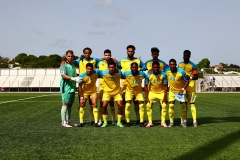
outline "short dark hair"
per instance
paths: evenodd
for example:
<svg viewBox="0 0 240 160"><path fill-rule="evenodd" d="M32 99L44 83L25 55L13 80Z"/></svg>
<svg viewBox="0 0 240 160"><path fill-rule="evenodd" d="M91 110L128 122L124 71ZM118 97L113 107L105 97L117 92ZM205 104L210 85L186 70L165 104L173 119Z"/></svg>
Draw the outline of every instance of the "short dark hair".
<svg viewBox="0 0 240 160"><path fill-rule="evenodd" d="M93 68L93 64L91 63L87 63L86 66L86 68L89 67Z"/></svg>
<svg viewBox="0 0 240 160"><path fill-rule="evenodd" d="M152 64L152 66L156 65L160 66L159 62L158 61L154 61Z"/></svg>
<svg viewBox="0 0 240 160"><path fill-rule="evenodd" d="M159 53L160 52L158 48L157 47L153 47L152 49L151 47L151 53L155 52Z"/></svg>
<svg viewBox="0 0 240 160"><path fill-rule="evenodd" d="M170 59L169 62L170 65L170 62L174 62L177 63L175 59Z"/></svg>
<svg viewBox="0 0 240 160"><path fill-rule="evenodd" d="M110 61L109 63L108 61L108 68L110 65L114 65L114 67L116 67L116 63L114 61Z"/></svg>
<svg viewBox="0 0 240 160"><path fill-rule="evenodd" d="M83 49L83 53L86 51L84 50L89 50L91 55L92 51L92 49L88 47L87 47Z"/></svg>
<svg viewBox="0 0 240 160"><path fill-rule="evenodd" d="M71 50L67 50L66 52L66 56L68 53L72 53L70 54L74 55L74 52Z"/></svg>
<svg viewBox="0 0 240 160"><path fill-rule="evenodd" d="M132 48L133 50L137 50L136 49L134 45L129 45L125 48L127 49Z"/></svg>
<svg viewBox="0 0 240 160"><path fill-rule="evenodd" d="M110 53L111 56L111 50L107 49L104 51L104 55L106 53Z"/></svg>
<svg viewBox="0 0 240 160"><path fill-rule="evenodd" d="M182 53L185 54L189 54L191 57L191 51L190 50L186 50Z"/></svg>
<svg viewBox="0 0 240 160"><path fill-rule="evenodd" d="M134 62L132 62L131 64L131 68L134 64L138 66L138 63Z"/></svg>

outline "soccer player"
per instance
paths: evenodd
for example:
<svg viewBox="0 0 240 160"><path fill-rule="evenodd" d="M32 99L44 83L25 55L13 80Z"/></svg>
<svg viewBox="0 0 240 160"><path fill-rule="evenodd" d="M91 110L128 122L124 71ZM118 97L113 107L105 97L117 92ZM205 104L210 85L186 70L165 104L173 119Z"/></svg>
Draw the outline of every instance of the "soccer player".
<svg viewBox="0 0 240 160"><path fill-rule="evenodd" d="M104 71L109 69L108 64L110 62L116 62L114 63L118 64L116 60L117 59L111 58L111 50L107 49L104 52L104 56L101 61L100 60L97 67L100 69L98 70ZM105 83L103 78L101 78L100 81L99 92L98 97L100 101L100 105L99 116L100 117L99 122L99 123L97 124L102 125L102 112L101 114L102 107L102 103L103 91L105 87ZM110 100L109 103L111 111L112 117L112 123L114 126L115 122L115 114L114 101ZM115 66L117 70L117 66L115 64Z"/></svg>
<svg viewBox="0 0 240 160"><path fill-rule="evenodd" d="M146 126L147 128L153 126L152 119L152 106L154 102L156 102L157 98L159 100L162 107L161 114L161 126L166 128L167 126L165 121L166 117L167 107L166 109L167 98L166 100L168 87L167 81L167 77L165 73L166 72L160 71L160 65L158 61L154 61L152 64L152 72L147 74L149 81L149 92L148 97L149 101L146 106L147 108L148 123Z"/></svg>
<svg viewBox="0 0 240 160"><path fill-rule="evenodd" d="M70 124L71 109L74 101L75 95L76 86L76 82L80 82L80 80L77 76L76 78L76 69L74 63L73 65L74 54L72 50L68 50L66 53L66 63L60 67L61 78L60 83L60 89L62 100L62 107L61 112L62 126L65 127L72 127Z"/></svg>
<svg viewBox="0 0 240 160"><path fill-rule="evenodd" d="M142 80L145 79L145 86L144 86L146 102L148 102L148 89L147 85L148 83L148 79L145 73L141 71L138 70L138 63L134 62L132 63L131 64L131 70L123 73L123 79L125 79L127 84L126 89L125 98L126 102L125 111L126 122L125 126L128 127L130 126L130 109L131 101L134 100L136 101L139 106L140 123L140 127L144 127L144 102L142 84Z"/></svg>
<svg viewBox="0 0 240 160"><path fill-rule="evenodd" d="M126 49L127 49L127 57L120 60L119 62L119 66L122 72L123 73L130 70L131 63L135 62L136 63L138 64L139 71L144 65L144 63L138 58L134 57L135 51L136 50L135 46L131 45L128 45ZM123 111L125 111L125 104L126 106L125 97L126 86L127 86L126 80L122 80L122 87L121 92L122 90L123 106ZM136 115L137 118L136 125L139 125L140 121L139 118L139 109L138 102L136 101L134 101L134 108ZM123 122L125 123L124 119Z"/></svg>
<svg viewBox="0 0 240 160"><path fill-rule="evenodd" d="M81 85L80 83L78 88L80 96L80 100L79 117L80 123L75 126L82 127L83 127L84 117L84 110L86 103L87 99L91 100L92 104L91 105L93 109L94 120L95 122L95 127L98 127L98 117L97 98L97 91L96 82L99 77L100 72L101 71L92 69L94 68L92 63L87 63L86 66L86 72L82 73L80 76L81 80L82 78L82 82Z"/></svg>
<svg viewBox="0 0 240 160"><path fill-rule="evenodd" d="M120 94L120 80L122 76L122 72L116 69L117 63L110 61L108 64L108 70L102 71L100 77L104 80L104 84L102 100L102 114L104 123L103 123L102 127L107 127L107 107L109 102L114 100L116 103L118 107L118 115L117 126L120 127L124 127L121 122L122 116L122 106L123 106L122 102L122 98Z"/></svg>
<svg viewBox="0 0 240 160"><path fill-rule="evenodd" d="M143 69L144 70L148 70L148 72L151 72L152 70L152 63L156 61L157 62L159 62L159 65L160 71L164 71L167 67L168 68L167 64L163 61L158 58L159 56L159 52L160 52L158 48L157 47L153 47L152 49L151 47L151 51L152 59L149 60L145 62Z"/></svg>
<svg viewBox="0 0 240 160"><path fill-rule="evenodd" d="M196 89L195 82L198 78L198 72L197 67L191 60L190 62L191 52L189 50L185 50L183 53L183 62L179 63L179 68L183 69L186 73L188 80L189 78L189 83L186 89L186 95L187 101L190 105L193 121L193 126L196 127L197 127L197 119L196 112L195 101L197 96L196 93ZM186 114L188 110L188 105L187 107L187 109ZM186 117L187 119L187 116Z"/></svg>
<svg viewBox="0 0 240 160"><path fill-rule="evenodd" d="M83 57L82 55L80 59L74 61L74 64L79 67L79 74L81 74L85 72L86 72L86 64L88 63L92 63L93 65L93 69L95 69L96 68L98 63L100 60L99 58L95 58L91 57L92 51L92 49L88 47L87 47L83 49ZM93 108L91 108L92 104L91 100L89 100L90 110L90 116L91 122L90 122L92 126L94 124L93 119L94 119L93 116L94 118L93 112ZM80 96L79 98L79 104L80 102Z"/></svg>
<svg viewBox="0 0 240 160"><path fill-rule="evenodd" d="M185 71L179 68L177 68L177 64L175 59L170 59L169 62L169 68L166 69L166 73L168 80L169 88L168 102L169 100L169 115L170 123L168 127L173 127L174 125L174 109L175 101L176 97L179 97L179 99L183 99L185 96L185 90L188 84L188 80L186 79L186 75ZM181 110L181 126L183 127L187 127L187 126L184 120L186 119L186 103L184 102L180 102Z"/></svg>

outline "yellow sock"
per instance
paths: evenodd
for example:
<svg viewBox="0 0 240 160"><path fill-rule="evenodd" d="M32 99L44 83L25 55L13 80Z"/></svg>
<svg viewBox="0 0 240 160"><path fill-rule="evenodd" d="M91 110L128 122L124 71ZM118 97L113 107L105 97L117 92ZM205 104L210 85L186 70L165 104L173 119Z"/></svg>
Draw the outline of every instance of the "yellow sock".
<svg viewBox="0 0 240 160"><path fill-rule="evenodd" d="M190 104L192 116L193 120L197 121L196 120L197 116L196 115L196 109L195 104Z"/></svg>
<svg viewBox="0 0 240 160"><path fill-rule="evenodd" d="M130 103L126 103L125 108L125 112L126 122L129 123L130 123Z"/></svg>
<svg viewBox="0 0 240 160"><path fill-rule="evenodd" d="M117 116L118 118L117 122L120 123L122 118L122 115L118 114Z"/></svg>
<svg viewBox="0 0 240 160"><path fill-rule="evenodd" d="M147 106L147 110L148 122L152 124L152 104L151 103L147 103L146 108Z"/></svg>
<svg viewBox="0 0 240 160"><path fill-rule="evenodd" d="M98 108L93 108L94 120L96 124L98 121Z"/></svg>
<svg viewBox="0 0 240 160"><path fill-rule="evenodd" d="M90 105L90 120L93 121L94 120L93 109L92 105Z"/></svg>
<svg viewBox="0 0 240 160"><path fill-rule="evenodd" d="M144 122L144 104L139 104L139 109L140 121L141 123Z"/></svg>
<svg viewBox="0 0 240 160"><path fill-rule="evenodd" d="M169 104L169 116L170 122L172 122L173 124L174 120L174 104Z"/></svg>
<svg viewBox="0 0 240 160"><path fill-rule="evenodd" d="M115 121L115 110L114 106L110 106L112 118L113 121Z"/></svg>
<svg viewBox="0 0 240 160"><path fill-rule="evenodd" d="M84 108L82 107L80 107L79 112L79 119L80 123L83 123L84 121L83 122L84 118Z"/></svg>
<svg viewBox="0 0 240 160"><path fill-rule="evenodd" d="M166 119L166 115L167 111L166 103L162 103L161 106L162 106L161 113L161 123L165 123Z"/></svg>
<svg viewBox="0 0 240 160"><path fill-rule="evenodd" d="M107 123L107 114L102 114L104 123Z"/></svg>
<svg viewBox="0 0 240 160"><path fill-rule="evenodd" d="M180 104L181 108L181 122L183 122L186 118L186 103L182 103Z"/></svg>

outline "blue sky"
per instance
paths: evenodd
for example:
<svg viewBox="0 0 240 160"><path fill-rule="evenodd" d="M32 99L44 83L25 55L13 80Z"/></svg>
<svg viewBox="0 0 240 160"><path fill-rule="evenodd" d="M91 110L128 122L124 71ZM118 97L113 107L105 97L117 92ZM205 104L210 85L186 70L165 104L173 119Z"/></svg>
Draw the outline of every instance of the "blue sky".
<svg viewBox="0 0 240 160"><path fill-rule="evenodd" d="M83 48L88 47L92 48L94 57L102 57L104 49L111 49L113 57L120 59L126 57L126 46L132 44L136 46L136 57L141 57L142 61L144 62L151 58L150 47L158 47L160 50L160 59L168 63L169 59L174 58L179 62L182 61L182 54L185 49L189 49L192 53L191 61L197 63L204 58L208 58L213 66L220 62L240 65L240 0L173 0L169 1L163 0L40 0L0 0L0 18L1 22L0 29L0 56L13 58L20 53L32 54L36 56L55 54L64 55L66 50L71 49L79 56L82 52Z"/></svg>

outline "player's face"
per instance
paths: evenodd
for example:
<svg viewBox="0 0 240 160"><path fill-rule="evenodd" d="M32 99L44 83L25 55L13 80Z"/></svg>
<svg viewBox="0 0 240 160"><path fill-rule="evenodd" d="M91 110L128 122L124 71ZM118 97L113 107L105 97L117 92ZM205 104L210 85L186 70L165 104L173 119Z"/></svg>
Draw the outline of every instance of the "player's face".
<svg viewBox="0 0 240 160"><path fill-rule="evenodd" d="M171 72L176 72L177 68L176 66L177 66L175 62L171 62L170 61L169 66L171 70Z"/></svg>
<svg viewBox="0 0 240 160"><path fill-rule="evenodd" d="M184 53L183 58L185 63L188 63L190 58L190 55L188 53Z"/></svg>
<svg viewBox="0 0 240 160"><path fill-rule="evenodd" d="M93 70L93 68L91 67L87 67L86 70L87 75L91 75Z"/></svg>
<svg viewBox="0 0 240 160"><path fill-rule="evenodd" d="M109 53L104 53L104 57L106 60L107 61L111 58L111 54Z"/></svg>
<svg viewBox="0 0 240 160"><path fill-rule="evenodd" d="M152 68L152 70L154 74L158 74L159 72L160 67L157 65L153 65Z"/></svg>
<svg viewBox="0 0 240 160"><path fill-rule="evenodd" d="M66 59L67 63L72 63L74 58L74 55L69 52L68 52L66 56Z"/></svg>
<svg viewBox="0 0 240 160"><path fill-rule="evenodd" d="M152 56L153 60L157 60L159 55L159 53L157 52L152 52Z"/></svg>
<svg viewBox="0 0 240 160"><path fill-rule="evenodd" d="M134 49L132 48L128 48L127 51L128 58L133 58L133 57L135 53Z"/></svg>
<svg viewBox="0 0 240 160"><path fill-rule="evenodd" d="M83 53L85 58L86 59L90 59L91 53L91 51L87 49L83 51L85 52Z"/></svg>
<svg viewBox="0 0 240 160"><path fill-rule="evenodd" d="M136 75L138 72L138 65L134 64L132 65L131 66L131 70L133 75Z"/></svg>
<svg viewBox="0 0 240 160"><path fill-rule="evenodd" d="M110 74L114 74L115 72L116 67L115 66L111 64L111 65L108 66L109 72Z"/></svg>

